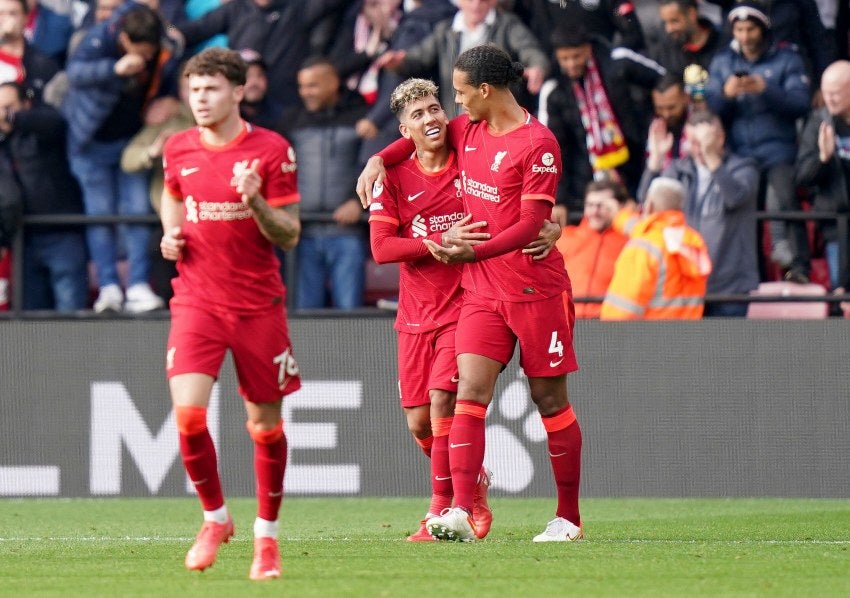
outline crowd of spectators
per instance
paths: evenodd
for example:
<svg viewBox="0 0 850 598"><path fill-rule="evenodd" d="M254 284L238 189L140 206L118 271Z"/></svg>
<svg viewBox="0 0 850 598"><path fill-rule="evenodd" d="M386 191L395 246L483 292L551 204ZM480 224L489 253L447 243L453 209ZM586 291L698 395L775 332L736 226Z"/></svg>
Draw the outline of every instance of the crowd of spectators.
<svg viewBox="0 0 850 598"><path fill-rule="evenodd" d="M446 112L457 114L451 82L452 65L459 52L482 43L497 43L526 66L524 85L513 90L524 107L552 129L561 145L564 164L553 220L566 227L561 246L577 297L603 297L621 247L629 247L628 235L612 230L616 206L600 199L641 207L654 179L676 179L683 187L681 210L690 232L702 236L713 265L707 280L708 295L745 295L762 281L781 278L794 283L817 282L839 293L847 286L848 239L841 239L836 221L757 220L755 213L806 209L838 215L850 213L850 0L123 0L0 0L0 310L10 309L12 246L23 253L17 257L24 310L144 312L163 308L170 295L171 269L156 252L158 200L162 185L161 149L169 135L193 125L179 71L181 62L207 45L226 45L239 51L250 69L241 114L245 120L288 137L297 154L305 233L296 251L295 304L298 308L355 309L367 294L365 220L354 195L355 177L368 157L400 135L387 100L394 86L410 75L437 81ZM20 224L21 216L89 215L89 224ZM705 315L744 315L747 303L708 303ZM580 309L583 317L599 317L599 303Z"/></svg>

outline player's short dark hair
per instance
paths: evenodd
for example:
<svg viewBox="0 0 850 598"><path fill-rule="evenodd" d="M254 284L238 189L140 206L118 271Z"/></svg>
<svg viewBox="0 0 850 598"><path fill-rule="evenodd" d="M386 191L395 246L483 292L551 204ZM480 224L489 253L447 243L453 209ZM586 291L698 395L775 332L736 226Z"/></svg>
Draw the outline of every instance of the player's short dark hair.
<svg viewBox="0 0 850 598"><path fill-rule="evenodd" d="M585 198L590 192L610 191L617 202L622 205L630 199L629 194L624 185L610 177L604 177L598 180L593 180L586 185L584 194Z"/></svg>
<svg viewBox="0 0 850 598"><path fill-rule="evenodd" d="M410 78L401 83L393 90L390 100L390 108L397 117L401 118L405 108L413 102L417 101L430 96L438 97L438 87L434 82L427 79L417 78Z"/></svg>
<svg viewBox="0 0 850 598"><path fill-rule="evenodd" d="M224 76L230 83L237 86L246 84L247 66L239 53L233 50L219 47L211 47L192 57L186 64L183 70L183 76L188 77L194 75L214 76L220 74Z"/></svg>
<svg viewBox="0 0 850 598"><path fill-rule="evenodd" d="M164 28L162 20L156 12L144 5L139 5L127 11L120 19L120 30L124 32L132 43L149 43L158 46L163 35Z"/></svg>
<svg viewBox="0 0 850 598"><path fill-rule="evenodd" d="M466 73L469 84L474 87L486 83L494 87L506 88L511 84L522 79L525 66L520 63L513 61L510 55L504 50L493 44L485 44L468 49L460 55L454 65L454 69Z"/></svg>
<svg viewBox="0 0 850 598"><path fill-rule="evenodd" d="M560 25L553 30L550 39L553 49L566 48L576 48L591 43L591 35L584 25L578 22L571 22Z"/></svg>

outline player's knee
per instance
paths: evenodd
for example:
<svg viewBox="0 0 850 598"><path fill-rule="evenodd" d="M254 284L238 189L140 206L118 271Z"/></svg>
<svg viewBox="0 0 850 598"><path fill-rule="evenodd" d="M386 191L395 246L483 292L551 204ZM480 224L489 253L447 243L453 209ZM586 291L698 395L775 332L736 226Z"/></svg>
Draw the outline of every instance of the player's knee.
<svg viewBox="0 0 850 598"><path fill-rule="evenodd" d="M207 407L178 405L174 407L176 423L178 431L181 435L188 436L193 436L207 431Z"/></svg>
<svg viewBox="0 0 850 598"><path fill-rule="evenodd" d="M569 405L566 394L558 393L546 393L531 396L532 400L537 407L538 411L542 417L547 417L563 409Z"/></svg>
<svg viewBox="0 0 850 598"><path fill-rule="evenodd" d="M420 439L428 438L432 435L430 419L412 418L407 421L409 431L415 438Z"/></svg>
<svg viewBox="0 0 850 598"><path fill-rule="evenodd" d="M429 397L431 402L430 411L430 416L435 417L450 417L453 413L455 401L455 395L445 390L433 389L429 391Z"/></svg>
<svg viewBox="0 0 850 598"><path fill-rule="evenodd" d="M276 424L271 424L264 422L256 422L249 420L245 424L251 439L260 444L272 444L278 441L283 435L283 424L282 420L278 420Z"/></svg>

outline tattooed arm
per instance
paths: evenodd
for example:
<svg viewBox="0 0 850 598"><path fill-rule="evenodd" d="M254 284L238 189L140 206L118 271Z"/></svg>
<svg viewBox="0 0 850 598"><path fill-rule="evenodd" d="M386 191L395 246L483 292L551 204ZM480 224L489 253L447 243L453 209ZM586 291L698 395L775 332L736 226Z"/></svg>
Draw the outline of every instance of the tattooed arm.
<svg viewBox="0 0 850 598"><path fill-rule="evenodd" d="M256 195L250 198L247 202L262 233L269 241L285 250L291 250L297 245L301 229L299 216L300 212L299 203L289 204L276 208L269 205L262 196Z"/></svg>

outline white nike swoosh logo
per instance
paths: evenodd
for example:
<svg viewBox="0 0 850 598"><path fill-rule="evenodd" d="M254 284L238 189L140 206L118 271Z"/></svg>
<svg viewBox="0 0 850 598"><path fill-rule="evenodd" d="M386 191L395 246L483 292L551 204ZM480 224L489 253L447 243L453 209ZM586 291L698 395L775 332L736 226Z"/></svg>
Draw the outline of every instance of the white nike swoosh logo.
<svg viewBox="0 0 850 598"><path fill-rule="evenodd" d="M440 476L435 476L435 480L440 481L450 480L451 478L451 476L442 477Z"/></svg>
<svg viewBox="0 0 850 598"><path fill-rule="evenodd" d="M471 443L462 443L458 444L450 443L450 448L458 448L471 445Z"/></svg>
<svg viewBox="0 0 850 598"><path fill-rule="evenodd" d="M459 382L459 377L453 377L449 380L453 383L455 383Z"/></svg>
<svg viewBox="0 0 850 598"><path fill-rule="evenodd" d="M277 497L282 496L282 491L278 492L270 492L269 491L268 496L273 498Z"/></svg>
<svg viewBox="0 0 850 598"><path fill-rule="evenodd" d="M554 368L555 367L556 367L562 363L564 359L563 358L559 360L555 362L556 361L550 361L550 367Z"/></svg>
<svg viewBox="0 0 850 598"><path fill-rule="evenodd" d="M466 147L465 145L465 152L468 152L477 150L477 147L472 147L467 145Z"/></svg>
<svg viewBox="0 0 850 598"><path fill-rule="evenodd" d="M550 457L554 458L561 457L567 454L567 452L563 452L558 454L552 454L550 451L549 453Z"/></svg>
<svg viewBox="0 0 850 598"><path fill-rule="evenodd" d="M181 171L181 176L188 176L194 173L199 171L199 167L194 167L190 168L182 168Z"/></svg>
<svg viewBox="0 0 850 598"><path fill-rule="evenodd" d="M408 195L407 199L410 203L411 202L423 194L426 191L422 191L413 195Z"/></svg>

